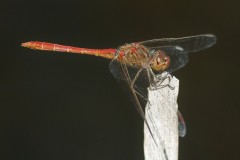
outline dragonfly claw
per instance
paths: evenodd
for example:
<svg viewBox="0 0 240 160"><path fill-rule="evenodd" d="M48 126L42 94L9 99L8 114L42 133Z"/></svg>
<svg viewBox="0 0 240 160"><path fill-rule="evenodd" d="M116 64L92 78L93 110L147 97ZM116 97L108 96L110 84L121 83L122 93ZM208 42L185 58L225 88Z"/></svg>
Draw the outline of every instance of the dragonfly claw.
<svg viewBox="0 0 240 160"><path fill-rule="evenodd" d="M172 90L176 89L174 88L176 87L172 86L171 85L172 76L167 72L164 72L164 73L156 75L155 78L154 82L155 80L155 82L150 85L150 89L153 90L160 89L166 87L168 87ZM168 79L168 82L164 81L167 79Z"/></svg>

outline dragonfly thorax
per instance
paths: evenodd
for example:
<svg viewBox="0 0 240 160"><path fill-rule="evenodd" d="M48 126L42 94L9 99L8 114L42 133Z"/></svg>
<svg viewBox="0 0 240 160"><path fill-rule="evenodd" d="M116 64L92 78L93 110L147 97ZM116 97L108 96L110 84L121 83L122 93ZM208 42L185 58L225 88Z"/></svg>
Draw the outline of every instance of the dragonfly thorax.
<svg viewBox="0 0 240 160"><path fill-rule="evenodd" d="M117 56L118 61L120 61L120 62L134 67L141 68L146 68L150 65L148 64L149 58L149 49L142 45L137 43L132 43L130 44L126 44L122 46L118 49Z"/></svg>
<svg viewBox="0 0 240 160"><path fill-rule="evenodd" d="M155 51L156 50L151 50L143 45L142 45L138 43L133 43L129 44L126 44L122 46L118 49L117 56L118 61L120 61L120 62L134 67L141 68L151 68L155 71L163 71L168 67L170 63L170 59L163 51L159 50Z"/></svg>

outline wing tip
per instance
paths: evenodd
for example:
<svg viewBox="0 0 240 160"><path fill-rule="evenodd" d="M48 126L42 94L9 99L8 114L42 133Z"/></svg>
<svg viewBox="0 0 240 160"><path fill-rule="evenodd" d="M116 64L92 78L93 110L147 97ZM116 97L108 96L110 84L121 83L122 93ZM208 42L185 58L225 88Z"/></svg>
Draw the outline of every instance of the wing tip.
<svg viewBox="0 0 240 160"><path fill-rule="evenodd" d="M216 44L217 40L217 37L213 34L208 34L208 36L211 40L213 45Z"/></svg>
<svg viewBox="0 0 240 160"><path fill-rule="evenodd" d="M207 38L208 45L207 49L208 48L216 44L217 40L217 37L213 34L203 34L202 36Z"/></svg>

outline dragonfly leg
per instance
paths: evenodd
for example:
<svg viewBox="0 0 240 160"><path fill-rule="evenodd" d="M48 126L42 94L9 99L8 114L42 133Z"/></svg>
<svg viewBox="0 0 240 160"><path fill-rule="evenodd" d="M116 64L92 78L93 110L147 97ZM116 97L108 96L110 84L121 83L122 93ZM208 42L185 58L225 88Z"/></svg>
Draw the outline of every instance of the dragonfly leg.
<svg viewBox="0 0 240 160"><path fill-rule="evenodd" d="M135 85L136 80L138 79L139 75L142 71L144 69L140 69L135 76L131 83L131 87L136 94L138 95L148 103L151 105L148 99L141 94L143 93L139 93L136 89L138 89Z"/></svg>
<svg viewBox="0 0 240 160"><path fill-rule="evenodd" d="M134 89L133 88L134 92L138 93L136 94L138 95L148 103L149 103L150 107L151 105L150 101L146 98L140 93ZM135 87L136 87L136 86L135 85Z"/></svg>
<svg viewBox="0 0 240 160"><path fill-rule="evenodd" d="M159 79L152 70L153 69L149 68L147 70L148 78L150 86L149 85L150 89L157 89L158 87L157 88L157 84L159 80Z"/></svg>
<svg viewBox="0 0 240 160"><path fill-rule="evenodd" d="M131 85L132 89L136 81L139 76L139 75L142 71L142 69L139 69L131 83Z"/></svg>
<svg viewBox="0 0 240 160"><path fill-rule="evenodd" d="M170 87L168 88L173 89L175 88L170 85L171 78L172 78L170 74L168 72L166 75L162 76L162 74L157 75L153 72L151 68L149 68L148 71L148 78L149 76L148 80L149 78L150 88L151 90L155 90L160 89L166 87ZM163 85L162 83L166 80L167 79L168 79L168 83Z"/></svg>
<svg viewBox="0 0 240 160"><path fill-rule="evenodd" d="M170 83L172 79L171 73L170 75L168 72L166 72L161 74L160 74L156 76L158 79L157 84L158 88L161 88L168 87L173 90L175 87L171 86ZM167 78L168 80L167 84L162 85L162 84ZM165 74L164 75L164 76L161 75Z"/></svg>
<svg viewBox="0 0 240 160"><path fill-rule="evenodd" d="M140 115L143 119L148 129L150 134L153 139L153 140L157 147L158 147L157 142L153 134L152 129L151 129L147 120L145 116L145 114L138 98L137 93L134 88L134 84L139 75L141 71L138 71L138 72L134 78L134 82L132 83L129 73L126 66L124 65L122 65L122 68L124 72L126 78L132 92L133 97L135 100L136 104L136 108Z"/></svg>
<svg viewBox="0 0 240 160"><path fill-rule="evenodd" d="M129 73L126 67L123 67L123 69L127 72L123 72L127 75L124 76L128 77L127 80L130 86L130 87L134 93L135 94L137 94L138 95L148 103L151 105L149 100L145 97L144 98L143 94L138 92L137 90L138 90L140 91L135 84L135 83L143 69L139 69L135 76L133 80L131 81Z"/></svg>

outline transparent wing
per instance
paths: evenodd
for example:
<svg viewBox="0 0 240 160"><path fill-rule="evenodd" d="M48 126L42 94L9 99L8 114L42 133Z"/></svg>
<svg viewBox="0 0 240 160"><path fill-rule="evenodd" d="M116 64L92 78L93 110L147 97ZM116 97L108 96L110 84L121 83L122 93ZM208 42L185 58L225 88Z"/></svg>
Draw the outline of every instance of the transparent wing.
<svg viewBox="0 0 240 160"><path fill-rule="evenodd" d="M186 134L186 125L182 115L179 110L178 112L178 127L179 135L180 137L184 137Z"/></svg>
<svg viewBox="0 0 240 160"><path fill-rule="evenodd" d="M139 42L141 44L147 47L152 48L152 47L154 48L164 46L177 46L182 48L185 53L197 52L198 51L208 48L212 46L216 43L216 36L211 34L202 34L204 35L199 35L186 37L178 38L168 38L156 39Z"/></svg>

